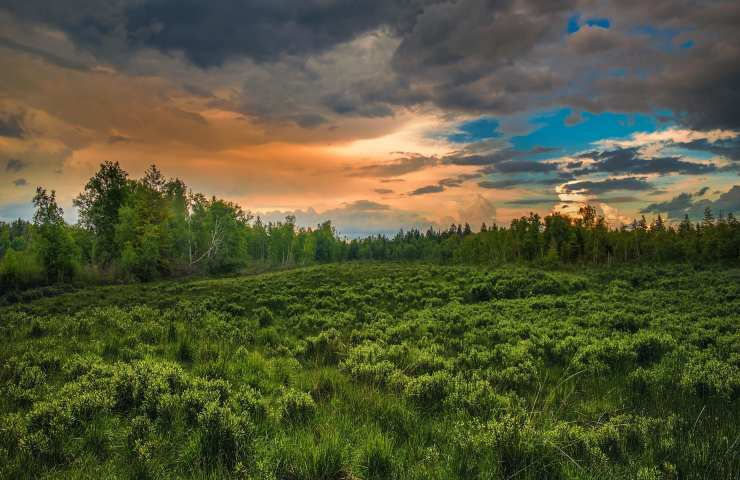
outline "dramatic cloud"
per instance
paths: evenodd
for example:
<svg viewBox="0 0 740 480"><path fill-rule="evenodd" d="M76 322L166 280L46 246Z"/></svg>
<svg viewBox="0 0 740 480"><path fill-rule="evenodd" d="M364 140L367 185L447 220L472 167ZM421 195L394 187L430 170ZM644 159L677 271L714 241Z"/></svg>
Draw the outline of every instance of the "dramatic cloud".
<svg viewBox="0 0 740 480"><path fill-rule="evenodd" d="M0 3L0 150L0 207L27 201L28 188L12 188L21 179L56 189L68 212L71 199L102 160L115 160L137 176L147 164L156 163L169 175L179 175L196 189L223 196L258 211L297 212L312 221L337 217L358 232L365 218L374 231L430 220L501 217L509 220L530 207L543 214L553 208L555 197L575 208L578 202L593 201L621 204L611 218L638 213L642 206L669 202L665 192L695 191L703 184L712 189L691 194L691 206L714 198L733 184L740 169L740 3L730 0L585 1L581 0L156 0L6 0Z"/></svg>
<svg viewBox="0 0 740 480"><path fill-rule="evenodd" d="M110 56L130 50L152 48L168 53L181 53L199 67L216 67L233 58L247 57L260 61L271 61L283 55L306 55L326 50L368 31L386 26L400 32L407 28L420 5L413 1L400 2L381 0L328 0L243 1L227 0L199 1L153 0L105 0L98 2L71 0L62 4L40 0L8 0L3 6L22 19L44 23L62 30L80 46L93 50L96 54Z"/></svg>
<svg viewBox="0 0 740 480"><path fill-rule="evenodd" d="M591 158L594 163L578 171L578 173L600 172L626 174L661 174L678 173L686 175L693 175L709 173L716 170L716 165L684 161L677 157L658 157L646 159L640 157L638 147L599 152L593 152L580 155L581 158Z"/></svg>
<svg viewBox="0 0 740 480"><path fill-rule="evenodd" d="M675 146L691 150L709 152L729 159L735 161L740 161L740 137L734 137L736 138L719 140L712 142L706 139L699 139L683 143L676 143Z"/></svg>
<svg viewBox="0 0 740 480"><path fill-rule="evenodd" d="M721 213L725 215L740 212L740 186L736 185L724 193L720 194L718 198L714 201L702 198L707 193L707 187L703 188L698 192L693 194L689 193L681 193L668 201L653 203L641 210L642 213L647 213L664 214L673 219L679 219L687 215L693 219L697 219L702 218L705 208L710 208L716 217Z"/></svg>
<svg viewBox="0 0 740 480"><path fill-rule="evenodd" d="M389 53L389 73L379 82L358 81L351 90L328 93L323 100L330 111L375 117L391 115L392 107L430 103L444 109L469 113L486 112L500 115L562 105L595 112L607 110L651 112L660 108L672 110L681 122L698 128L740 128L740 115L737 111L740 65L737 61L740 35L736 27L740 6L729 0L708 0L697 5L691 0L660 0L659 5L636 2L529 1L449 0L336 0L232 1L121 0L50 2L42 0L7 0L1 8L23 21L63 31L77 46L110 63L124 67L134 64L132 58L151 49L175 56L180 55L199 68L212 68L246 59L262 64L300 61L331 51L371 32L384 32L396 40ZM297 118L298 123L310 128L321 123L319 116ZM566 25L576 12L584 19L565 32ZM46 51L26 45L28 51ZM284 77L275 83L291 81Z"/></svg>
<svg viewBox="0 0 740 480"><path fill-rule="evenodd" d="M590 194L598 194L618 190L642 191L649 190L653 188L649 182L644 178L640 177L628 177L624 178L613 178L597 181L586 180L574 182L562 185L565 192L575 193L582 192Z"/></svg>

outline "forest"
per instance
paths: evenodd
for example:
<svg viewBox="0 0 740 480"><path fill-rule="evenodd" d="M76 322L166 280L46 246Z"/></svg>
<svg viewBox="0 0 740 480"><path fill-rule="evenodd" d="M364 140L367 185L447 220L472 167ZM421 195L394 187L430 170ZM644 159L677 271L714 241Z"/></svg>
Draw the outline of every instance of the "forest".
<svg viewBox="0 0 740 480"><path fill-rule="evenodd" d="M9 290L74 282L82 284L141 281L198 274L226 274L256 267L264 269L358 260L420 261L442 264L502 265L527 263L546 266L571 265L604 265L659 262L736 263L740 257L740 223L732 212L705 211L703 219L684 218L680 223L668 222L659 215L649 222L644 216L621 228L610 228L594 207L585 204L576 218L554 213L543 217L533 213L512 221L508 226L482 224L476 232L467 224L438 229L400 231L395 237L377 236L354 239L341 238L329 220L313 228L297 227L295 217L287 217L284 222L266 223L237 204L194 192L179 178L166 179L153 164L140 179L131 179L118 163L104 162L73 202L78 211L78 223L67 225L54 191L39 187L33 200L35 211L32 223L21 219L0 225L0 289Z"/></svg>

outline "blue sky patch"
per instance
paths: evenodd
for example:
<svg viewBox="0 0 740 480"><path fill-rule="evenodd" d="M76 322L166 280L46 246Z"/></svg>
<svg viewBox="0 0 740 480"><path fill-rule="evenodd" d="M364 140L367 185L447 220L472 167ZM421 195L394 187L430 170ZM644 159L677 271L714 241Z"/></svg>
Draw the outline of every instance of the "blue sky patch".
<svg viewBox="0 0 740 480"><path fill-rule="evenodd" d="M447 136L448 141L455 143L471 143L500 137L501 133L497 131L499 124L498 120L488 117L482 117L477 119L465 122L459 125L456 132Z"/></svg>
<svg viewBox="0 0 740 480"><path fill-rule="evenodd" d="M574 125L566 125L565 120L571 113L571 109L566 108L532 117L529 122L540 127L525 135L511 137L510 141L516 150L530 150L537 147L545 147L558 148L557 156L570 154L589 149L592 143L604 139L615 139L626 138L637 132L651 132L657 129L657 121L652 115L642 114L628 114L608 112L594 114L587 112L582 113L583 121Z"/></svg>
<svg viewBox="0 0 740 480"><path fill-rule="evenodd" d="M570 16L568 20L566 29L569 34L573 34L580 30L582 25L586 25L590 27L597 27L607 29L611 27L611 21L607 18L591 18L587 19L583 22L580 21L581 17L580 13Z"/></svg>
<svg viewBox="0 0 740 480"><path fill-rule="evenodd" d="M609 19L605 18L592 18L586 20L585 24L591 27L598 27L606 29L610 28L611 24Z"/></svg>
<svg viewBox="0 0 740 480"><path fill-rule="evenodd" d="M569 17L567 25L567 32L570 34L577 32L580 28L579 22L580 18L580 14L576 14L570 17Z"/></svg>

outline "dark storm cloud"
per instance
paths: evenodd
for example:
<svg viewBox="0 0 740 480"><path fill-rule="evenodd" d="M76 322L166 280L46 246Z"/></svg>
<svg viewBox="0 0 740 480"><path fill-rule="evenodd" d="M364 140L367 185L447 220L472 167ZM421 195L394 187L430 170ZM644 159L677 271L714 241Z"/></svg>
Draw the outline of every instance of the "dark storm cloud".
<svg viewBox="0 0 740 480"><path fill-rule="evenodd" d="M598 172L603 173L638 174L662 174L677 173L687 175L694 175L710 173L716 171L717 167L712 164L703 164L685 161L677 157L657 157L646 159L640 158L639 149L635 147L599 152L592 152L581 155L580 158L590 158L596 162L573 173L582 174Z"/></svg>
<svg viewBox="0 0 740 480"><path fill-rule="evenodd" d="M12 158L7 161L5 169L6 172L19 172L27 167L29 165L21 159Z"/></svg>
<svg viewBox="0 0 740 480"><path fill-rule="evenodd" d="M667 0L654 2L600 2L598 9L614 20L612 29L584 28L564 42L563 32L567 17L575 10L588 9L588 4L569 2L490 2L482 0L462 0L454 3L444 2L424 10L412 31L404 38L394 58L394 66L399 73L433 87L433 102L442 107L466 111L509 113L558 103L588 111L634 111L651 112L661 107L672 110L680 122L696 128L740 128L740 92L739 31L740 3L729 1L711 1ZM673 47L671 42L678 32L689 32L695 45L689 49ZM623 74L616 76L608 72L619 68Z"/></svg>
<svg viewBox="0 0 740 480"><path fill-rule="evenodd" d="M0 136L21 139L25 137L26 133L23 121L23 113L0 113Z"/></svg>
<svg viewBox="0 0 740 480"><path fill-rule="evenodd" d="M563 186L564 191L569 192L577 192L584 191L589 194L598 194L618 190L643 191L652 189L651 184L641 177L625 177L627 178L609 179L594 181L587 180L570 183Z"/></svg>
<svg viewBox="0 0 740 480"><path fill-rule="evenodd" d="M740 28L740 2L729 0L584 1L578 0L252 0L72 0L52 2L45 0L5 0L0 7L22 21L41 23L64 32L79 47L101 60L124 66L131 55L145 49L182 54L191 63L202 68L217 67L245 57L261 63L279 63L289 56L301 60L341 45L367 32L388 32L395 40L383 78L365 78L343 92L328 92L318 104L334 114L379 117L391 115L395 107L430 103L446 110L503 115L566 106L580 112L627 111L655 113L657 109L671 110L679 123L695 128L740 128ZM587 23L569 35L564 31L569 18L578 11L585 18L607 18L610 24ZM578 123L577 114L567 120L567 124ZM288 84L290 80L276 77L273 81ZM680 47L688 38L692 41L688 48ZM309 102L296 93L296 102Z"/></svg>
<svg viewBox="0 0 740 480"><path fill-rule="evenodd" d="M676 219L688 214L690 218L696 219L702 217L704 209L708 207L717 215L721 212L724 214L740 212L740 186L735 185L728 191L723 193L714 201L707 199L701 198L706 192L706 187L694 194L688 193L681 193L670 200L651 204L641 210L641 213L664 213L670 218Z"/></svg>
<svg viewBox="0 0 740 480"><path fill-rule="evenodd" d="M98 2L87 0L71 0L63 2L51 2L40 0L7 0L3 6L21 18L48 24L64 31L77 43L97 53L106 53L114 38L130 49L153 48L166 53L181 52L194 64L205 68L223 65L228 60L240 57L248 57L258 61L272 61L285 54L305 55L323 51L366 32L385 26L399 32L407 29L419 8L416 1L363 0L105 0Z"/></svg>

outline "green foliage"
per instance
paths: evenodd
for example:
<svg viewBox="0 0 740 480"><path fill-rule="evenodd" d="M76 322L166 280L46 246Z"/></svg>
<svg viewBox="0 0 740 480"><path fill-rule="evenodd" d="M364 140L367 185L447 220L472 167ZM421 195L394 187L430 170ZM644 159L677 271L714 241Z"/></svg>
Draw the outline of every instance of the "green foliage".
<svg viewBox="0 0 740 480"><path fill-rule="evenodd" d="M78 267L78 254L77 247L63 218L63 210L57 205L54 190L50 194L44 189L39 186L33 201L36 209L34 215L33 246L37 256L41 260L48 282L62 282L73 277Z"/></svg>
<svg viewBox="0 0 740 480"><path fill-rule="evenodd" d="M0 286L9 289L16 289L25 288L42 283L44 278L44 271L42 266L34 252L28 251L16 251L10 248L0 260Z"/></svg>
<svg viewBox="0 0 740 480"><path fill-rule="evenodd" d="M594 479L737 478L740 473L740 342L736 324L740 307L740 272L733 268L658 265L651 269L635 268L549 270L355 262L232 278L93 287L46 296L29 290L20 302L0 307L0 478L77 478L98 475L113 478L385 479ZM161 183L151 171L145 181L153 188Z"/></svg>
<svg viewBox="0 0 740 480"><path fill-rule="evenodd" d="M131 179L118 163L104 162L73 202L79 211L79 224L72 226L65 224L54 194L40 187L34 200L36 211L33 225L23 220L0 224L0 284L18 289L58 283L106 283L116 281L147 281L193 274L222 274L357 260L416 261L439 264L498 266L516 264L536 265L552 270L571 265L632 265L651 266L664 262L737 265L740 260L740 223L732 214L715 216L708 210L701 223L693 224L688 218L679 224L670 224L659 217L650 223L644 218L616 229L611 228L595 208L585 204L574 218L556 213L542 217L534 213L512 220L508 226L493 225L474 233L468 224L451 225L447 230L401 231L393 237L377 236L348 240L341 237L330 220L310 228L299 227L294 216L266 224L235 203L193 192L178 178L167 178L152 164L141 179ZM478 275L468 285L467 300L474 302L536 296L544 294L557 295L577 290L582 286L543 272L529 278L512 271L502 275ZM34 255L44 272L38 276L35 263L19 268L18 251L26 262ZM324 301L329 305L335 300L329 296ZM650 276L650 267L641 270ZM625 329L640 327L624 324ZM273 312L279 310L266 303Z"/></svg>
<svg viewBox="0 0 740 480"><path fill-rule="evenodd" d="M316 405L314 401L310 395L304 392L291 388L286 388L280 395L277 400L277 410L279 417L287 421L294 422L298 422L307 420L315 413Z"/></svg>

